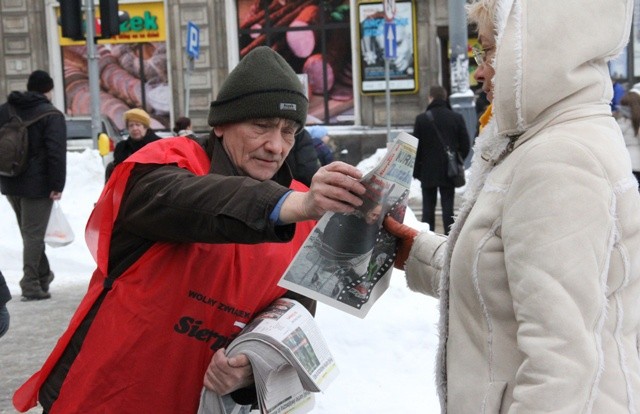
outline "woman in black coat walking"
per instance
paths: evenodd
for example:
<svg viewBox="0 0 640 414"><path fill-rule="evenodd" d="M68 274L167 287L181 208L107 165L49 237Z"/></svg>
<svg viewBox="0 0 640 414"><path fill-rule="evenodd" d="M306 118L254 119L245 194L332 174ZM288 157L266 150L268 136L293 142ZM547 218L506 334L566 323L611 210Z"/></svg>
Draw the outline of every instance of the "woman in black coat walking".
<svg viewBox="0 0 640 414"><path fill-rule="evenodd" d="M470 150L470 142L465 122L461 115L453 111L447 100L446 90L440 86L435 86L430 88L429 104L426 111L416 117L413 134L419 140L413 177L421 181L423 201L422 221L428 223L432 232L435 228L435 211L438 189L440 194L443 221L445 234L449 233L450 227L453 223L455 186L447 174L447 156L441 140L453 150L459 153L462 159L466 158Z"/></svg>

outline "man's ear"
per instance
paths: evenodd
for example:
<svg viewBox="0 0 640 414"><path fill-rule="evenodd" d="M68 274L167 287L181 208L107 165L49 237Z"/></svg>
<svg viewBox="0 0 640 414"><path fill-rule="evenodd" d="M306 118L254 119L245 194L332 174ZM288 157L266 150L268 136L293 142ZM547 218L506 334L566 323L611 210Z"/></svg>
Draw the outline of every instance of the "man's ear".
<svg viewBox="0 0 640 414"><path fill-rule="evenodd" d="M213 130L217 137L223 137L224 133L224 125L215 125L217 126L213 126Z"/></svg>

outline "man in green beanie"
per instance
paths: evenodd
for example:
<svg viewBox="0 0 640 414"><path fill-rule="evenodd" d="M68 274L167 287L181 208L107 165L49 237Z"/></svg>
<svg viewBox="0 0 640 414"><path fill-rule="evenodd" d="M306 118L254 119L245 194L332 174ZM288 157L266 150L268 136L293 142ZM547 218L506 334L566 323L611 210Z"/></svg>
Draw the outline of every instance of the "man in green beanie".
<svg viewBox="0 0 640 414"><path fill-rule="evenodd" d="M296 74L280 55L264 46L249 53L229 75L211 106L209 122L213 129L206 143L183 137L163 139L146 145L115 168L87 224L86 240L98 264L86 295L65 332L41 370L16 392L12 402L22 412L40 402L46 412L113 412L196 413L203 384L220 395L230 394L239 404L255 403L255 392L248 359L243 355L227 358L224 348L256 314L282 295L296 298L313 309L313 302L276 286L279 280L319 217L328 211L349 213L362 203L361 173L353 166L339 162L320 168L309 189L293 180L284 160L293 145L294 135L305 123L308 103Z"/></svg>

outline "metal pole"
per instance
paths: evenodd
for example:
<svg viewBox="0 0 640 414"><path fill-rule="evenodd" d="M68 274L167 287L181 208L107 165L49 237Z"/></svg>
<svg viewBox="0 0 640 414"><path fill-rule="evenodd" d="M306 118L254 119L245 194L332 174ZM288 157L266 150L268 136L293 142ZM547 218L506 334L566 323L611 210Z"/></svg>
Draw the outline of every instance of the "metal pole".
<svg viewBox="0 0 640 414"><path fill-rule="evenodd" d="M190 80L194 67L194 58L189 55L187 69L185 79L185 111L184 116L189 118L190 96Z"/></svg>
<svg viewBox="0 0 640 414"><path fill-rule="evenodd" d="M385 82L386 86L385 93L386 106L387 128L387 143L392 143L391 134L391 115L390 92L390 71L389 58L385 57L384 62L385 60Z"/></svg>
<svg viewBox="0 0 640 414"><path fill-rule="evenodd" d="M98 65L98 58L96 50L96 36L93 0L86 0L85 12L86 42L88 61L88 68L89 84L91 107L91 120L93 144L94 149L98 149L98 136L101 131L100 110L99 66Z"/></svg>
<svg viewBox="0 0 640 414"><path fill-rule="evenodd" d="M474 95L469 86L468 55L468 46L467 23L465 8L466 0L449 0L449 28L451 55L450 63L451 83L451 88L450 103L455 111L463 115L471 142L473 142L476 129L477 117L475 111L475 106Z"/></svg>

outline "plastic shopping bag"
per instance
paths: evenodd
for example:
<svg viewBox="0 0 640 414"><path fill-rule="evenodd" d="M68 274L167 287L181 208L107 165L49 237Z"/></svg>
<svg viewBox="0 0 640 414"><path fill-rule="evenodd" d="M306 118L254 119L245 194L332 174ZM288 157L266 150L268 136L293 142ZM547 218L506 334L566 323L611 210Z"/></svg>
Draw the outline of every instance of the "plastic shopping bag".
<svg viewBox="0 0 640 414"><path fill-rule="evenodd" d="M51 247L60 247L65 246L73 242L75 236L70 225L65 216L58 202L59 201L54 201L44 238L45 243Z"/></svg>

